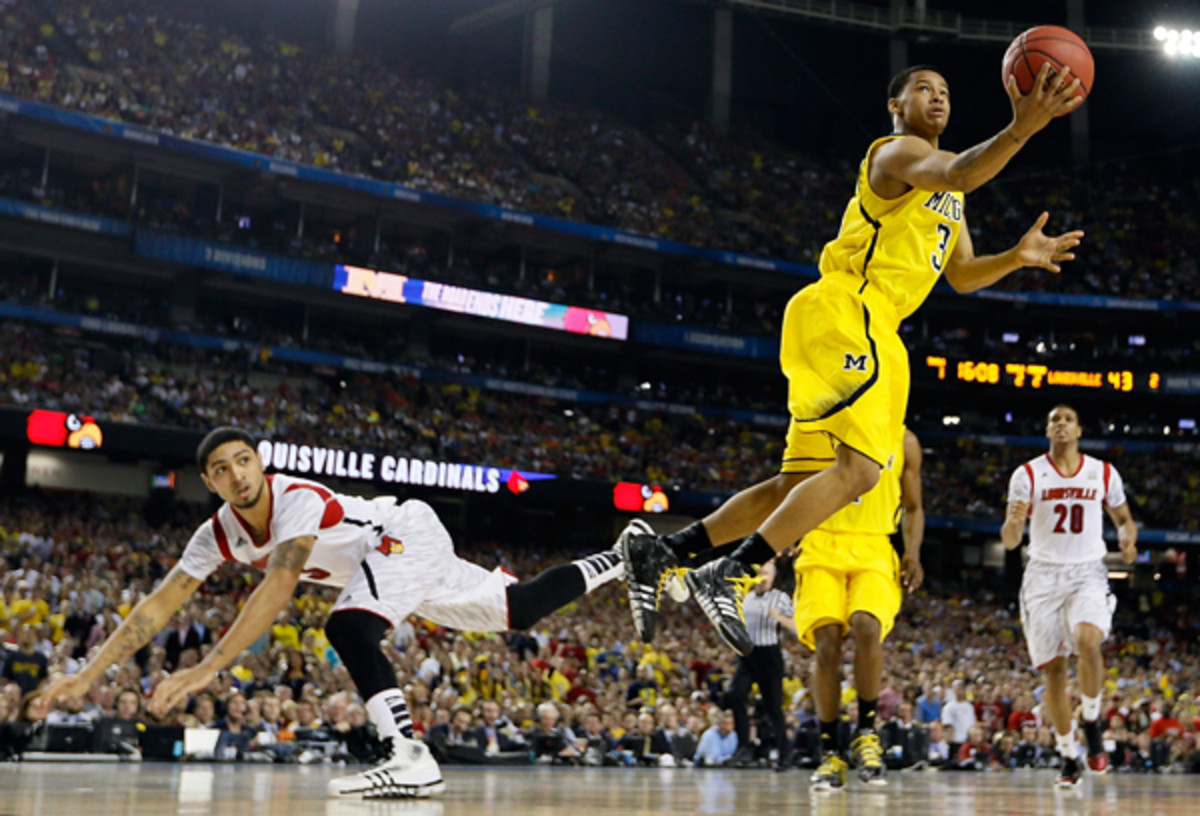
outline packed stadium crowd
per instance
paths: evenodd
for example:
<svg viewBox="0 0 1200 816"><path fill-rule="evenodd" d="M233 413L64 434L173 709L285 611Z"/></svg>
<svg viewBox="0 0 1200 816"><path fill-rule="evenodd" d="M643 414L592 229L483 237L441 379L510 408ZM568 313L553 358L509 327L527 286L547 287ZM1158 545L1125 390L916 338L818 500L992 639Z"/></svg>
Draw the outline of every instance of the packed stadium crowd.
<svg viewBox="0 0 1200 816"><path fill-rule="evenodd" d="M101 420L206 429L230 421L268 439L299 444L347 447L445 461L476 463L599 481L633 480L676 489L726 492L757 481L777 471L783 435L778 428L756 426L720 413L631 404L594 405L392 374L318 376L294 366L280 366L255 353L221 353L182 346L115 343L103 358L45 328L9 321L0 332L0 405L84 412ZM926 442L927 509L930 514L1000 522L1008 477L1014 468L1044 450L988 444L965 432L950 439L932 435ZM1200 529L1200 491L1196 444L1125 450L1118 441L1104 454L1124 472L1139 520L1148 526L1184 530ZM461 373L472 368L462 357L444 365Z"/></svg>
<svg viewBox="0 0 1200 816"><path fill-rule="evenodd" d="M340 57L314 46L288 43L267 34L252 38L227 29L186 4L127 0L55 0L35 5L3 0L4 24L0 31L0 92L140 124L151 128L350 173L366 174L426 189L698 244L811 263L834 232L852 185L854 162L845 159L832 167L752 133L721 138L700 123L663 123L647 131L602 112L555 102L533 104L507 89L487 84L458 91L416 70L369 55ZM1087 228L1087 247L1068 276L1018 272L1001 285L1006 288L1200 301L1194 257L1189 249L1198 228L1196 180L1143 172L1116 172L1102 165L1087 171L1000 180L979 193L971 221L980 249L1003 245L1021 234L1038 211L1049 207L1058 223ZM108 179L102 197L117 216L139 216ZM181 223L198 218L180 201L167 200L157 209ZM337 257L337 247L289 240L292 249Z"/></svg>
<svg viewBox="0 0 1200 816"><path fill-rule="evenodd" d="M768 724L756 721L749 745L737 746L724 694L736 660L691 606L666 608L657 641L649 647L636 641L621 587L612 585L544 620L533 631L500 636L448 631L413 617L389 635L387 651L411 705L415 727L444 761L643 765L765 765L772 761ZM152 529L142 518L140 502L83 495L29 493L0 500L0 655L0 754L11 756L27 748L43 726L34 693L49 674L74 671L170 566L203 511L179 505L167 525ZM886 647L886 668L878 709L889 766L977 770L1054 767L1058 760L1039 700L1042 682L1028 662L1013 604L993 599L985 588L944 587L909 597ZM273 627L209 688L163 718L165 722L220 730L217 758L255 761L310 761L324 756L369 761L376 744L360 702L323 630L333 591L311 588L301 591ZM1196 771L1200 680L1195 621L1180 617L1159 592L1130 592L1122 599L1115 636L1106 644L1105 741L1115 768L1130 771ZM126 666L115 667L84 696L56 706L45 717L45 724L90 723L105 717L147 722L146 702L167 672L192 665L228 627L254 584L254 576L226 566L147 648ZM786 646L785 696L791 755L784 764L814 765L817 741L810 682L812 655L793 639ZM525 577L573 553L460 540L459 552L485 566L501 563ZM848 657L843 697L846 729L855 718L852 662Z"/></svg>

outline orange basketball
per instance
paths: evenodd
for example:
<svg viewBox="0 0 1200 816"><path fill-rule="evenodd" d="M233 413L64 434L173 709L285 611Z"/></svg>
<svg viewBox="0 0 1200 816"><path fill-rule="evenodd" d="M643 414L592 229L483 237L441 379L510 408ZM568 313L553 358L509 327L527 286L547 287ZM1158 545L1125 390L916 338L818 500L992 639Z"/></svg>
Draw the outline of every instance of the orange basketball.
<svg viewBox="0 0 1200 816"><path fill-rule="evenodd" d="M1080 87L1074 96L1085 98L1093 87L1094 63L1090 50L1084 41L1070 30L1056 26L1044 25L1027 30L1014 39L1004 55L1002 66L1002 79L1006 86L1010 76L1015 76L1021 94L1029 94L1033 88L1034 80L1044 63L1049 62L1053 71L1059 71L1065 66L1070 67L1071 77L1080 79Z"/></svg>

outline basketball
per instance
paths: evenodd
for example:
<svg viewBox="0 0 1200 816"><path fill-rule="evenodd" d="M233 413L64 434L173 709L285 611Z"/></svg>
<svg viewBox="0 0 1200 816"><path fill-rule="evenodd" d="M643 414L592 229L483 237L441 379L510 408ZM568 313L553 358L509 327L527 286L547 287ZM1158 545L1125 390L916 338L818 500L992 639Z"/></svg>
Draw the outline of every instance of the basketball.
<svg viewBox="0 0 1200 816"><path fill-rule="evenodd" d="M1082 99L1086 97L1092 88L1094 76L1094 61L1089 48L1081 38L1068 29L1056 26L1045 25L1032 28L1018 35L1007 49L1002 64L1002 79L1006 87L1010 76L1015 76L1020 93L1027 94L1032 91L1035 78L1045 62L1050 62L1053 71L1059 71L1065 66L1069 67L1072 77L1080 79L1080 86L1074 95Z"/></svg>

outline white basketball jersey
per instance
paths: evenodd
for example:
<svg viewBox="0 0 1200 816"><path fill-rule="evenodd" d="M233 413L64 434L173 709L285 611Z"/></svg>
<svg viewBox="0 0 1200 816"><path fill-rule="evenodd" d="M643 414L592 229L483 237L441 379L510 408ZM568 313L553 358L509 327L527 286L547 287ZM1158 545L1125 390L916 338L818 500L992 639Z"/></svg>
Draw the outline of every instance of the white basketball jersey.
<svg viewBox="0 0 1200 816"><path fill-rule="evenodd" d="M278 543L302 536L315 536L316 540L300 580L337 587L343 587L359 568L369 548L395 545L383 535L385 513L395 505L395 498L387 497L371 500L336 493L313 481L279 474L266 475L270 504L267 540L258 546L236 509L226 502L196 530L181 556L179 566L191 576L203 581L225 561L236 561L263 569Z"/></svg>
<svg viewBox="0 0 1200 816"><path fill-rule="evenodd" d="M1044 454L1017 468L1010 479L1008 502L1027 502L1030 506L1030 558L1057 564L1073 564L1103 559L1107 550L1103 538L1104 507L1121 507L1126 501L1120 474L1108 463L1082 454L1078 470L1072 474L1061 474L1048 456Z"/></svg>

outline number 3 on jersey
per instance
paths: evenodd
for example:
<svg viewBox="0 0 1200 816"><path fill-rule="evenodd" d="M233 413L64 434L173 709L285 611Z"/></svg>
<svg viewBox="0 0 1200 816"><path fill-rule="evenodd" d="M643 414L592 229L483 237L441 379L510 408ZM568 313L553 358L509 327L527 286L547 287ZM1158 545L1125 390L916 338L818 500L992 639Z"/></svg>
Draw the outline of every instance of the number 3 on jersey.
<svg viewBox="0 0 1200 816"><path fill-rule="evenodd" d="M930 256L932 268L937 272L941 273L944 265L946 252L948 245L953 233L949 225L945 223L937 223L937 229L939 236L936 252Z"/></svg>

